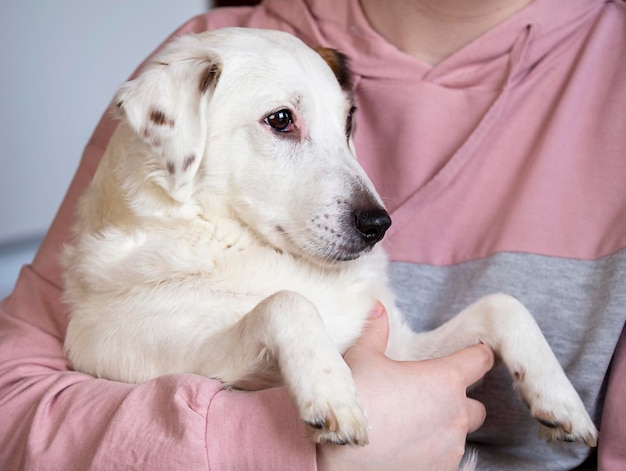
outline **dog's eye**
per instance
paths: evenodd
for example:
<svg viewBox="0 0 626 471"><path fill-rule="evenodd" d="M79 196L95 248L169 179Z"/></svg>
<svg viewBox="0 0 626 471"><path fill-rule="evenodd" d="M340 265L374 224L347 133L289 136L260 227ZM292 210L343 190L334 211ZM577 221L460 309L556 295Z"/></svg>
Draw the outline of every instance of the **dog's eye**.
<svg viewBox="0 0 626 471"><path fill-rule="evenodd" d="M291 112L287 109L282 109L271 114L267 116L263 121L268 125L274 130L280 132L290 132L293 128L293 121Z"/></svg>
<svg viewBox="0 0 626 471"><path fill-rule="evenodd" d="M349 111L346 120L346 131L345 129L346 137L349 138L350 137L353 131L353 116L357 109L355 106L352 106Z"/></svg>

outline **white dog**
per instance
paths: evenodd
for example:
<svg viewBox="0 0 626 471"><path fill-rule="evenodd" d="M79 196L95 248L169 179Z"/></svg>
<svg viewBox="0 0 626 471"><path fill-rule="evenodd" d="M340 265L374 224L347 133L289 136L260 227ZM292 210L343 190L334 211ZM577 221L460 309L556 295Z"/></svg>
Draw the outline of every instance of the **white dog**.
<svg viewBox="0 0 626 471"><path fill-rule="evenodd" d="M230 28L177 39L156 56L137 78L123 85L113 101L121 120L89 189L79 201L74 242L64 253L66 297L73 311L66 338L67 353L76 369L101 377L136 383L170 373L194 373L221 380L229 387L256 389L285 383L316 441L363 445L367 443L367 425L349 369L340 355L359 337L370 311L379 299L388 309L390 322L389 357L408 360L442 356L482 341L494 349L513 376L514 385L542 425L548 439L580 440L594 447L598 434L584 407L529 312L516 300L501 293L481 299L434 332L415 334L402 322L385 279L386 257L377 245L391 222L373 186L355 159L351 137L354 106L349 74L342 56L330 49L312 50L289 34L273 31Z"/></svg>

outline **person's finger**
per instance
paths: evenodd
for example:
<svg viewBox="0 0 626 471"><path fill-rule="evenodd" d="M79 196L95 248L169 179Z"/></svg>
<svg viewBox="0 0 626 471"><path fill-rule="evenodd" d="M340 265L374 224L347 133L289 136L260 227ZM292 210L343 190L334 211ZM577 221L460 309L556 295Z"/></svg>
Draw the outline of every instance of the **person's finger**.
<svg viewBox="0 0 626 471"><path fill-rule="evenodd" d="M356 345L360 347L371 349L384 353L386 349L388 339L389 331L387 314L385 308L381 303L377 303L376 307L371 312L365 329L358 340Z"/></svg>
<svg viewBox="0 0 626 471"><path fill-rule="evenodd" d="M486 410L483 404L476 400L472 399L468 399L468 414L469 418L468 429L468 433L474 432L480 428L483 424L486 418Z"/></svg>
<svg viewBox="0 0 626 471"><path fill-rule="evenodd" d="M483 344L477 344L454 353L447 357L448 361L455 365L460 372L465 383L468 387L480 380L494 365L495 359L493 351L487 346Z"/></svg>

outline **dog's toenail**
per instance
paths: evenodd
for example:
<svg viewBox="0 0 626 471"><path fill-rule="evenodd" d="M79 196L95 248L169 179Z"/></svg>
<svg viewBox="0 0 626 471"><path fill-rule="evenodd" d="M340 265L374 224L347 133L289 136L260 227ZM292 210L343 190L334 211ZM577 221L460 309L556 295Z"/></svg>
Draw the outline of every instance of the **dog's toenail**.
<svg viewBox="0 0 626 471"><path fill-rule="evenodd" d="M539 423L549 428L555 429L559 427L559 423L558 422L550 421L542 419L537 419Z"/></svg>
<svg viewBox="0 0 626 471"><path fill-rule="evenodd" d="M307 421L306 423L311 427L319 430L320 429L324 428L325 424L325 421L323 420L318 420L320 421L315 421L311 422Z"/></svg>

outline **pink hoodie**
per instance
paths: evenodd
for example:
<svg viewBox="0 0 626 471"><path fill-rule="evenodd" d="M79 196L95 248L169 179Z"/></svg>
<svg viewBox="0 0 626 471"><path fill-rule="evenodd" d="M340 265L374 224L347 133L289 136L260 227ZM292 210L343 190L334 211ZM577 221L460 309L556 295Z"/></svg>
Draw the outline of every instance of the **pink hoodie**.
<svg viewBox="0 0 626 471"><path fill-rule="evenodd" d="M483 291L507 290L531 306L555 351L601 428L599 470L626 470L626 408L621 404L626 385L626 337L621 334L626 316L626 157L626 9L621 2L598 0L536 0L529 7L433 68L397 51L370 28L356 0L270 0L258 8L216 10L189 21L175 35L235 25L283 29L296 34L309 44L336 47L351 58L359 110L356 143L359 156L387 203L394 221L386 243L393 262L391 275L400 295L398 301L415 328L430 328ZM68 237L75 201L94 173L116 123L105 114L92 137L65 200L32 266L24 267L13 294L0 305L0 468L5 469L206 469L303 470L315 468L315 452L283 388L250 393L222 391L218 382L191 375L166 376L137 386L100 380L71 371L62 348L68 313L60 301L61 285L57 254ZM476 394L487 401L491 418L475 438L476 442L500 444L508 470L525 464L533 469L569 469L586 459L586 448L545 446L536 441L536 425L514 411L507 392L498 397L480 389ZM498 469L499 463L486 446L482 463ZM512 441L501 440L506 427ZM603 382L609 386L604 400Z"/></svg>

